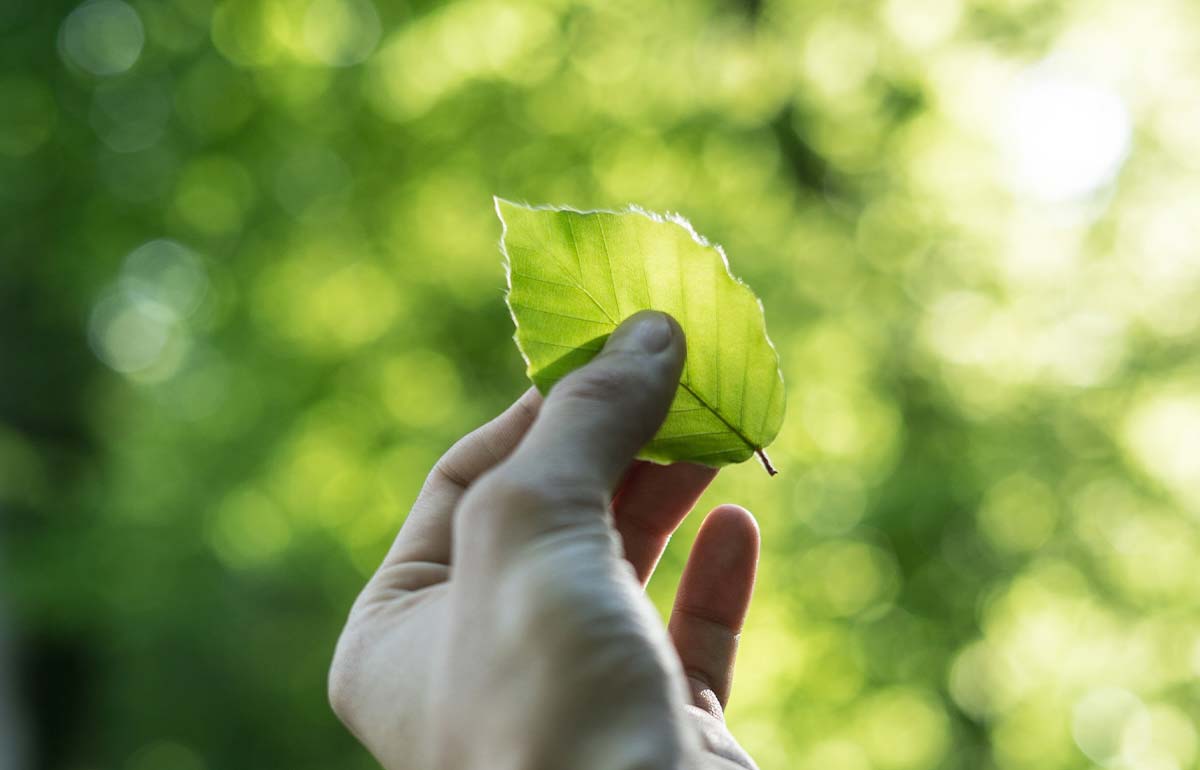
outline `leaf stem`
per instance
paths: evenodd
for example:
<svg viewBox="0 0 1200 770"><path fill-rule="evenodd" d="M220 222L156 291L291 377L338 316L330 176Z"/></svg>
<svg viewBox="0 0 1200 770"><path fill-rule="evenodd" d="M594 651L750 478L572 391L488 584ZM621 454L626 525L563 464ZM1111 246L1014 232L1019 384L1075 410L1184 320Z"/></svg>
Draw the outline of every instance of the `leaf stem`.
<svg viewBox="0 0 1200 770"><path fill-rule="evenodd" d="M777 475L778 471L772 465L766 453L761 447L755 450L767 473L771 476Z"/></svg>

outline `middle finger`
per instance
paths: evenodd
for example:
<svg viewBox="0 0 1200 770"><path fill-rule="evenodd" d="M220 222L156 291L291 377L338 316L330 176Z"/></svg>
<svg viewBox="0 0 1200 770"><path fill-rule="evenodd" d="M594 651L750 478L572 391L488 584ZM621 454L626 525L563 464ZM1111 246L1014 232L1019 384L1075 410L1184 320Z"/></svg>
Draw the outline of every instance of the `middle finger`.
<svg viewBox="0 0 1200 770"><path fill-rule="evenodd" d="M717 473L716 469L690 463L678 463L666 466L637 460L630 469L613 501L614 524L622 539L626 557L633 565L642 586L647 583L670 538Z"/></svg>

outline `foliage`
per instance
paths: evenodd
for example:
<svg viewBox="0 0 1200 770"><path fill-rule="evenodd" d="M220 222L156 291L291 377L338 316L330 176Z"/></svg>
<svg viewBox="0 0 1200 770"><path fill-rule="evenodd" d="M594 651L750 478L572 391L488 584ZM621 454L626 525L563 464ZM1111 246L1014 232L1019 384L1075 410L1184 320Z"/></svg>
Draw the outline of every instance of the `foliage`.
<svg viewBox="0 0 1200 770"><path fill-rule="evenodd" d="M1197 760L1200 529L1200 262L1196 258L1200 140L1200 17L1190 0L735 0L651 3L626 0L95 0L0 3L0 579L42 768L371 768L329 713L322 683L335 635L362 580L380 558L431 463L458 435L503 408L524 386L511 343L489 196L680 211L737 258L737 273L760 292L789 386L789 413L771 450L778 478L746 465L726 469L701 505L737 500L758 514L765 539L758 596L742 644L731 725L763 767L832 770L1187 768ZM650 593L663 606L695 528L692 520L673 542Z"/></svg>
<svg viewBox="0 0 1200 770"><path fill-rule="evenodd" d="M640 310L656 309L676 317L686 335L688 352L678 390L662 427L640 456L659 462L691 461L715 466L744 461L768 445L777 434L784 415L785 397L776 351L766 336L761 303L751 290L732 276L723 252L700 238L685 220L651 215L635 210L622 213L533 208L498 199L495 206L504 226L502 239L509 282L506 300L517 327L515 338L527 364L527 374L543 393L569 372L591 360L620 322Z"/></svg>

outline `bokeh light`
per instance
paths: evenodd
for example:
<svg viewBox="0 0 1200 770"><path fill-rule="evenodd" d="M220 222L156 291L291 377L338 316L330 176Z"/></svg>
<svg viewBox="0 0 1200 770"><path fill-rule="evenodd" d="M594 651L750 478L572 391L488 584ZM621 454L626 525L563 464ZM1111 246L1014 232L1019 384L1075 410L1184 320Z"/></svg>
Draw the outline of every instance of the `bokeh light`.
<svg viewBox="0 0 1200 770"><path fill-rule="evenodd" d="M90 122L98 137L114 152L127 153L142 151L154 146L164 134L171 110L169 84L162 79L140 78L127 78L103 83L95 90Z"/></svg>
<svg viewBox="0 0 1200 770"><path fill-rule="evenodd" d="M89 327L92 346L98 357L116 371L127 374L134 374L151 369L170 355L175 333L177 319L172 310L150 299L118 291L107 295L98 302L93 312Z"/></svg>
<svg viewBox="0 0 1200 770"><path fill-rule="evenodd" d="M380 38L380 22L372 0L312 0L304 12L302 31L305 52L319 63L338 67L356 64L363 61L372 53Z"/></svg>
<svg viewBox="0 0 1200 770"><path fill-rule="evenodd" d="M60 52L70 63L93 75L108 76L126 72L138 61L145 43L145 31L139 14L128 4L119 0L89 0L71 12L63 22L59 38Z"/></svg>
<svg viewBox="0 0 1200 770"><path fill-rule="evenodd" d="M1077 198L1096 191L1116 176L1130 148L1131 126L1127 108L1119 95L1105 87L1055 72L1052 64L1043 64L1023 75L1016 86L1012 99L1010 123L1003 129L1012 165L1011 182L1017 190L1044 201L1054 202Z"/></svg>

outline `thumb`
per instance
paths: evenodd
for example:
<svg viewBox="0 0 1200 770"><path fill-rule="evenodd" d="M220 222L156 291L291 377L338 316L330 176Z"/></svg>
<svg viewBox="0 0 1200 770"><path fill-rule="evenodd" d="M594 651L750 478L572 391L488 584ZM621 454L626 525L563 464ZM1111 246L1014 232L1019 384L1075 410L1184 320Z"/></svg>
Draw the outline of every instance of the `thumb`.
<svg viewBox="0 0 1200 770"><path fill-rule="evenodd" d="M685 342L682 328L668 315L653 311L642 311L630 317L613 332L600 354L592 362L567 376L550 391L541 414L513 459L514 465L533 464L551 483L568 483L610 496L639 449L652 438L664 420L677 389L685 357Z"/></svg>
<svg viewBox="0 0 1200 770"><path fill-rule="evenodd" d="M630 317L614 331L598 356L553 386L532 426L514 453L474 486L464 501L464 511L470 519L487 521L488 529L502 534L502 538L512 546L581 519L600 519L618 483L639 449L654 436L664 419L676 392L685 357L685 343L682 329L669 315L645 310Z"/></svg>

